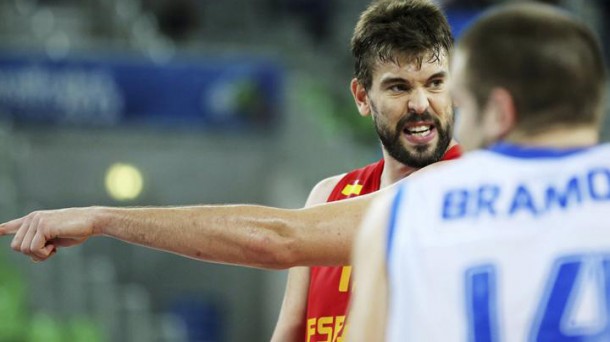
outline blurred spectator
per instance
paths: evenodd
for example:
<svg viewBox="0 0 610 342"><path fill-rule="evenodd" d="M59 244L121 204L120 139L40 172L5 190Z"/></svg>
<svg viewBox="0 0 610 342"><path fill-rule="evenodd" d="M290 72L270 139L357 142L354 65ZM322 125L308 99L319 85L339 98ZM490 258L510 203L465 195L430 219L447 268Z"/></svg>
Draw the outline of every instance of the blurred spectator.
<svg viewBox="0 0 610 342"><path fill-rule="evenodd" d="M280 9L281 13L277 14L288 14L293 16L300 20L304 26L307 32L316 44L322 43L328 39L331 34L331 24L336 8L336 1L332 0L270 0L269 5L271 9Z"/></svg>
<svg viewBox="0 0 610 342"><path fill-rule="evenodd" d="M202 11L201 7L193 0L173 0L171 1L164 1L155 12L158 20L160 30L165 36L178 43L188 41L200 27L201 23Z"/></svg>

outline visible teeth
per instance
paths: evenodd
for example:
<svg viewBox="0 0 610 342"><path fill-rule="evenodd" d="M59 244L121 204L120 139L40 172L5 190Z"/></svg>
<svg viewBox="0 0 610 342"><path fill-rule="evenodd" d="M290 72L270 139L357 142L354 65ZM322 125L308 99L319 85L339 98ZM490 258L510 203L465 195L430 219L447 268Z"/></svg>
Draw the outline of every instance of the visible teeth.
<svg viewBox="0 0 610 342"><path fill-rule="evenodd" d="M412 134L419 134L427 132L429 132L431 128L432 127L428 125L425 125L421 126L417 126L409 128L408 127L408 132Z"/></svg>
<svg viewBox="0 0 610 342"><path fill-rule="evenodd" d="M431 134L431 130L427 130L422 132L416 132L411 134L414 135L422 137L426 136L430 134Z"/></svg>

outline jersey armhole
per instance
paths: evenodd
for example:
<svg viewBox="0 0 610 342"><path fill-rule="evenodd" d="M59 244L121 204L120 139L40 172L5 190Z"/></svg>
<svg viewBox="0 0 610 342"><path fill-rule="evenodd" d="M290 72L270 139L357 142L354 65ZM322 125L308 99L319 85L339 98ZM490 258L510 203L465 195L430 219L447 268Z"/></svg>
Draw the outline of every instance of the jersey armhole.
<svg viewBox="0 0 610 342"><path fill-rule="evenodd" d="M346 174L341 174L326 178L318 182L311 190L304 207L309 207L320 204L327 203L331 197L336 188L342 181Z"/></svg>

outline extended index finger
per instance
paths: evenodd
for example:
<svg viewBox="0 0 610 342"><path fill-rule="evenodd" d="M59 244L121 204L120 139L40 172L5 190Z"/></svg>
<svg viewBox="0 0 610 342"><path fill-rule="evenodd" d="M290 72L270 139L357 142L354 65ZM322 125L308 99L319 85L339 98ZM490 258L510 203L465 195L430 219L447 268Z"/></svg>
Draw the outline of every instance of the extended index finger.
<svg viewBox="0 0 610 342"><path fill-rule="evenodd" d="M15 234L18 231L22 224L25 217L20 218L16 219L0 224L0 236L5 235L11 234Z"/></svg>

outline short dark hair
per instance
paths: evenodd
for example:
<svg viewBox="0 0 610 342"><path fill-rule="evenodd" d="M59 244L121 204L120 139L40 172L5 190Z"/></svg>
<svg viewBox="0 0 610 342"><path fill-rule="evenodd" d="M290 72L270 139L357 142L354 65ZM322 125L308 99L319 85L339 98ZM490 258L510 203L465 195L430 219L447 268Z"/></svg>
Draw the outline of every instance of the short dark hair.
<svg viewBox="0 0 610 342"><path fill-rule="evenodd" d="M449 25L444 15L439 7L430 1L426 0L379 0L372 3L362 14L356 26L351 42L351 48L355 61L355 76L362 85L368 90L372 84L372 76L375 63L391 61L396 63L399 54L406 54L413 57L420 65L423 58L429 56L429 62L439 61L443 54L448 54L453 45L453 39Z"/></svg>
<svg viewBox="0 0 610 342"><path fill-rule="evenodd" d="M593 32L582 23L571 17L566 11L547 5L529 3L505 6L485 14L468 29L458 43L458 49L466 55L465 83L473 93L480 108L486 105L491 90L495 87L502 87L508 90L513 97L518 115L517 128L528 134L534 134L552 124L567 125L597 124L601 118L603 104L606 73L600 46Z"/></svg>

